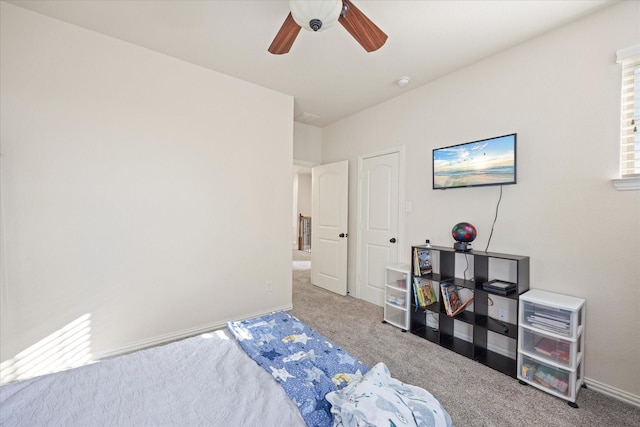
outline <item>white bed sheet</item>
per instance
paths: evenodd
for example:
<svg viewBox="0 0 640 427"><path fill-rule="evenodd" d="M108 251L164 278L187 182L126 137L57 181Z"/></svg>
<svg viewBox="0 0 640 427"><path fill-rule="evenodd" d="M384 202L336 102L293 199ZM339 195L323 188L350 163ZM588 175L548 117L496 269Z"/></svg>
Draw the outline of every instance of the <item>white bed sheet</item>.
<svg viewBox="0 0 640 427"><path fill-rule="evenodd" d="M0 425L7 426L247 426L305 426L304 422L297 408L274 378L247 356L226 330L190 338L177 342L102 361L83 367L2 386L0 390Z"/></svg>

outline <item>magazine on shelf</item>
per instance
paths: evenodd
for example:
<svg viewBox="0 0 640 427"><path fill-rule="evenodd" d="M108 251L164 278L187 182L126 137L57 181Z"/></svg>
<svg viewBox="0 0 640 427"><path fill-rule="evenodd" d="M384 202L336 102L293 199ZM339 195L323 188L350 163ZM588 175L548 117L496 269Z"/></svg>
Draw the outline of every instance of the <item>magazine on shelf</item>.
<svg viewBox="0 0 640 427"><path fill-rule="evenodd" d="M474 298L472 291L469 298L463 299L460 293L460 289L456 286L448 284L441 284L440 288L441 288L446 313L450 316L454 316L464 309Z"/></svg>
<svg viewBox="0 0 640 427"><path fill-rule="evenodd" d="M415 247L414 250L414 261L413 259L414 267L414 276L421 276L428 273L432 272L432 263L430 250L425 248L419 248Z"/></svg>

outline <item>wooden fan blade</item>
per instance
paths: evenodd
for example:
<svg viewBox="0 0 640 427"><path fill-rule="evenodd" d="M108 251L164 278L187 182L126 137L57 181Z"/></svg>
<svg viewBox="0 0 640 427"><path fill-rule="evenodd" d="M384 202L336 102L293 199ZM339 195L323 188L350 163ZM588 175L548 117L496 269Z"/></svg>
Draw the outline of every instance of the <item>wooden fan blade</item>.
<svg viewBox="0 0 640 427"><path fill-rule="evenodd" d="M350 0L343 0L343 4L349 7L343 17L342 14L338 20L343 26L368 53L376 50L383 46L387 39L387 35L379 28L356 7L353 4Z"/></svg>
<svg viewBox="0 0 640 427"><path fill-rule="evenodd" d="M290 12L267 51L273 54L284 54L289 52L301 28L295 21Z"/></svg>

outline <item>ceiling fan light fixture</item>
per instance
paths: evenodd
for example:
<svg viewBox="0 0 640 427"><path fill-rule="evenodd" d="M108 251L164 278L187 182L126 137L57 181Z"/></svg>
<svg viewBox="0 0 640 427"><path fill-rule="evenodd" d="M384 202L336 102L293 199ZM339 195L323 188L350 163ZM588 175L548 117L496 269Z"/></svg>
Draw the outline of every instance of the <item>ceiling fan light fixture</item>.
<svg viewBox="0 0 640 427"><path fill-rule="evenodd" d="M309 31L321 31L330 27L337 22L342 11L343 5L342 0L290 0L289 3L291 14L296 23L303 28Z"/></svg>

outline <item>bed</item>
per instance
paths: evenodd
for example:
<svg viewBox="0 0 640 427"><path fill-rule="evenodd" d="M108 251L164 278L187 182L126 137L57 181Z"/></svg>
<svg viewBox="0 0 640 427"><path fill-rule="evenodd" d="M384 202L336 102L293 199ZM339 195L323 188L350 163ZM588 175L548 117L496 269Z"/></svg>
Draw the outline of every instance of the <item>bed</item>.
<svg viewBox="0 0 640 427"><path fill-rule="evenodd" d="M5 426L199 426L305 426L406 425L441 426L451 425L451 419L439 402L425 390L393 379L383 362L368 368L339 347L286 312L277 313L228 324L228 328L157 347L97 362L86 366L0 386L0 425Z"/></svg>

